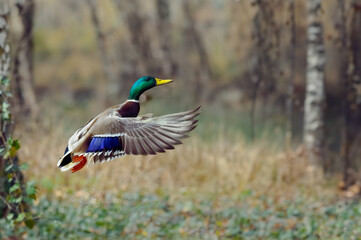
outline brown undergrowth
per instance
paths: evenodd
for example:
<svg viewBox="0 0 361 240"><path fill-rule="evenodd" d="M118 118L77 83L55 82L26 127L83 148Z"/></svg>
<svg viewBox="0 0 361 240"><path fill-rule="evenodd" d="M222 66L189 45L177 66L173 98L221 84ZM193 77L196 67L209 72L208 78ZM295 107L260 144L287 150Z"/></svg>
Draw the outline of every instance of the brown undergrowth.
<svg viewBox="0 0 361 240"><path fill-rule="evenodd" d="M308 167L302 148L291 150L280 149L277 145L266 140L260 140L253 143L246 143L241 136L235 137L229 137L219 129L216 140L206 142L197 135L197 131L191 134L191 138L185 139L183 145L177 146L175 150L153 156L128 156L102 164L88 167L77 173L61 172L57 167L57 161L63 153L68 137L61 124L51 127L21 125L17 125L15 135L21 142L21 148L19 154L22 161L29 163L28 179L37 181L41 193L60 195L71 193L102 197L107 193L119 194L123 192L136 191L155 193L160 194L164 193L177 195L188 194L232 195L251 190L259 195L266 195L287 197L294 197L300 194L316 196L324 195L328 191L333 191L332 188L325 188L326 182L323 176Z"/></svg>

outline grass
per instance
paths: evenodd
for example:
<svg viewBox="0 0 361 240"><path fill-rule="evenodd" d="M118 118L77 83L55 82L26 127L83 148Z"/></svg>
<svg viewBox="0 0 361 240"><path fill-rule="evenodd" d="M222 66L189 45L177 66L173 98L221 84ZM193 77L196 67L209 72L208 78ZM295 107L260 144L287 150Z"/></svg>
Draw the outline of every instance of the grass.
<svg viewBox="0 0 361 240"><path fill-rule="evenodd" d="M57 160L63 152L68 138L76 128L91 117L89 113L95 109L92 105L84 104L82 108L67 103L62 107L46 114L50 117L39 124L25 124L16 127L16 136L21 139L20 159L24 159L30 164L26 179L35 181L39 187L38 200L33 210L37 220L36 226L31 230L19 229L27 239L208 239L356 239L361 235L361 230L358 226L361 205L355 202L351 204L337 198L335 178L328 179L309 168L302 148L293 150L286 147L277 124L270 122L259 134L264 137L251 143L241 132L250 125L245 118L238 123L239 113L225 111L223 114L205 106L201 118L200 125L183 144L172 151L154 156L128 156L107 163L86 168L77 174L63 173L56 167ZM157 115L168 112L174 112L185 107L162 109L155 103L145 105L143 113L152 111Z"/></svg>
<svg viewBox="0 0 361 240"><path fill-rule="evenodd" d="M80 189L86 189L92 193L96 194L108 191L112 192L134 190L145 191L152 193L159 191L176 192L181 190L214 194L225 194L255 188L267 190L271 188L284 189L293 184L308 184L306 161L301 151L294 153L282 150L278 141L271 143L267 140L261 140L251 144L239 134L235 134L231 127L222 126L217 122L226 122L220 118L216 119L211 117L212 112L205 109L203 114L210 117L201 117L200 126L192 134L191 138L184 140L185 144L177 146L176 150L154 156L128 156L108 163L90 167L76 174L60 173L56 165L57 159L63 154L68 138L82 123L70 125L70 121L76 122L83 113L65 113L68 122L60 122L55 126L43 124L43 128L33 127L26 129L18 127L17 134L21 141L20 157L30 163L29 178L40 184L42 193L50 193L55 190L66 191L76 191ZM227 135L227 131L234 133ZM85 113L88 108L84 108Z"/></svg>
<svg viewBox="0 0 361 240"><path fill-rule="evenodd" d="M76 174L61 173L56 166L57 160L63 153L68 139L73 132L102 109L92 98L104 77L96 50L96 40L89 16L78 11L63 9L66 4L42 3L37 12L39 18L34 29L35 53L35 85L42 91L38 99L42 105L41 120L37 123L26 120L16 126L15 135L21 141L20 159L30 165L25 178L36 182L39 188L37 201L33 209L37 222L33 229L19 228L25 239L361 239L360 219L361 203L339 199L336 187L337 175L328 179L309 168L302 148L291 149L284 138L284 119L258 120L255 137L256 141L252 141L248 110L234 111L204 105L199 126L181 146L164 154L144 157L130 156L115 160L109 163L86 168ZM228 54L224 54L223 44L212 44L224 41L210 36L208 44L223 47L210 49L210 60L217 80L238 79L247 66L238 63L248 61L246 49L250 39L250 29L242 27L242 48L234 48L239 45L239 30L233 27L229 30L233 38L227 37ZM153 112L157 115L189 109L189 85L185 86L187 97L179 96L176 103L169 102L186 83L186 77L192 76L192 66L181 61L182 69L191 69L189 74L181 74L172 86L157 89L157 99L142 105L142 113ZM119 21L113 21L115 16L106 11L101 21L110 31L114 23L120 32L108 35L109 43L116 41L116 45L110 43L110 48L120 45L127 46L127 33ZM12 229L0 219L0 239L12 235ZM249 23L253 11L243 11L249 14L240 14L238 23ZM50 12L56 13L50 20L41 16ZM180 51L184 50L181 36L177 41ZM250 4L246 3L234 9L251 8ZM125 59L129 54L125 47L121 52ZM217 11L221 15L230 16L228 11L222 13ZM229 55L234 59L233 63L229 61ZM82 23L74 25L74 20ZM125 63L120 59L119 65Z"/></svg>
<svg viewBox="0 0 361 240"><path fill-rule="evenodd" d="M221 198L172 199L168 196L146 195L137 193L116 195L106 195L104 200L100 202L86 194L75 197L70 195L60 199L42 197L33 210L38 219L35 227L31 230L22 229L26 239L336 239L361 239L361 228L359 224L361 217L361 203L355 202L333 201L313 202L309 199L297 198L290 200L258 195L250 190L236 194L231 198Z"/></svg>

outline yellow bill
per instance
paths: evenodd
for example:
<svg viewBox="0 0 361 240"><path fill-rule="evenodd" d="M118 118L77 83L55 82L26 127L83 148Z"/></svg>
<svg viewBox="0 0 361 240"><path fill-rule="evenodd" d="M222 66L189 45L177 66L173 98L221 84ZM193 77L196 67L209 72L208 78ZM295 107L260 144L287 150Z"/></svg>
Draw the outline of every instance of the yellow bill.
<svg viewBox="0 0 361 240"><path fill-rule="evenodd" d="M174 80L168 79L164 79L166 80L155 78L157 87L159 85L161 85L166 84L171 82Z"/></svg>

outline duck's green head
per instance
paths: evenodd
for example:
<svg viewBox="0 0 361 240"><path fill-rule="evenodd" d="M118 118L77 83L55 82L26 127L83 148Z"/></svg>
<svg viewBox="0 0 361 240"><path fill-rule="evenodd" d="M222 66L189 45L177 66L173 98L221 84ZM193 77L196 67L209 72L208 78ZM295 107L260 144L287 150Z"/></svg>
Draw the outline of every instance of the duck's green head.
<svg viewBox="0 0 361 240"><path fill-rule="evenodd" d="M147 90L148 90L156 86L157 86L172 82L170 79L164 80L149 76L145 76L140 78L133 84L133 85L130 91L130 93L128 99L129 100L139 100L140 95Z"/></svg>

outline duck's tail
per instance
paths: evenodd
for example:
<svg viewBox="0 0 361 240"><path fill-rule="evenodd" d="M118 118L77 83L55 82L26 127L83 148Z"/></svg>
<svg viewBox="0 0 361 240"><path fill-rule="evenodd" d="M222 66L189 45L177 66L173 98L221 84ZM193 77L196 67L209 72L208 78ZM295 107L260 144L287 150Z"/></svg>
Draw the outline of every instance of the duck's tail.
<svg viewBox="0 0 361 240"><path fill-rule="evenodd" d="M76 172L83 168L86 164L87 163L87 159L85 156L81 155L77 155L72 158L70 150L69 152L67 147L64 155L62 158L60 158L57 164L61 171L66 171L70 169L71 169L71 172Z"/></svg>

